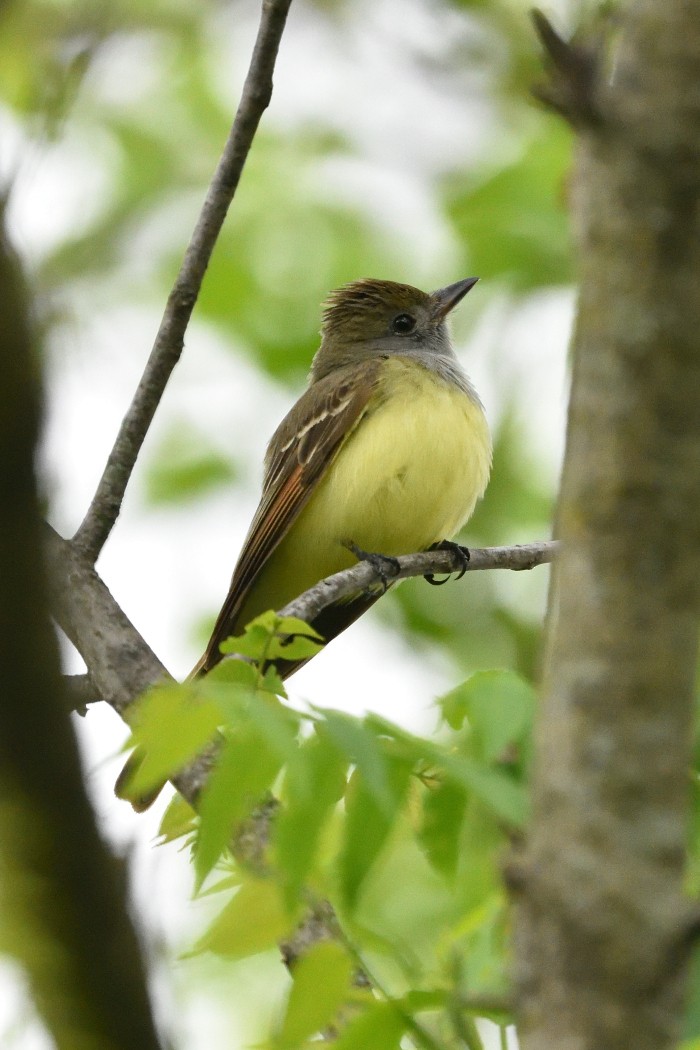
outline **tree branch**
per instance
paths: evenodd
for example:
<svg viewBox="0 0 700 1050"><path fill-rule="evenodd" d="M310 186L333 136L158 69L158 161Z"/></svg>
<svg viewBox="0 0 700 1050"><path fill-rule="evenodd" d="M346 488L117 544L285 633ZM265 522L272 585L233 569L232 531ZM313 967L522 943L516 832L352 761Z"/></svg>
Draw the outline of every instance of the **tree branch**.
<svg viewBox="0 0 700 1050"><path fill-rule="evenodd" d="M87 664L90 676L78 676L77 695L83 703L102 698L122 716L137 697L155 683L171 676L121 609L96 571L72 545L47 526L48 549L54 572L53 608L58 622ZM354 592L382 583L380 572L369 561L360 561L354 566L321 581L281 610L281 614L311 620L336 601ZM539 541L530 544L487 548L471 548L467 572L494 569L527 570L555 560L559 545L554 541ZM459 557L448 549L408 554L397 559L399 569L392 581L431 574L449 574L461 571L463 567Z"/></svg>
<svg viewBox="0 0 700 1050"><path fill-rule="evenodd" d="M101 699L88 673L80 674L64 675L63 684L69 710L74 711L82 716L87 713L87 706L100 701Z"/></svg>
<svg viewBox="0 0 700 1050"><path fill-rule="evenodd" d="M572 126L581 128L600 126L603 120L603 111L601 96L604 87L601 71L602 48L599 40L583 42L574 40L566 41L558 34L541 10L533 8L531 15L535 29L547 57L548 79L534 86L533 93L538 99L564 117Z"/></svg>
<svg viewBox="0 0 700 1050"><path fill-rule="evenodd" d="M168 301L147 365L125 416L89 509L73 540L85 558L94 564L119 515L126 488L142 445L169 378L182 353L185 333L214 247L235 192L260 119L271 98L273 71L291 0L262 0L261 21L241 99L232 127Z"/></svg>
<svg viewBox="0 0 700 1050"><path fill-rule="evenodd" d="M88 664L90 686L127 720L130 706L147 687L168 676L166 670L124 614L92 566L67 542L50 529L47 535L56 576L54 600L57 619ZM313 618L328 605L345 595L382 582L379 573L368 561L362 561L351 568L322 581L286 607L282 614L306 618ZM558 552L558 544L544 541L520 546L470 550L469 571L497 568L521 571L552 561ZM231 849L239 861L257 870L264 865L262 855L269 836L269 826L277 809L277 800L271 799L262 804L252 818L236 831ZM334 934L336 926L331 906L316 900L295 935L281 947L288 965L311 943ZM436 550L401 557L396 579L422 575L459 572L463 567L462 560L451 550ZM215 742L171 780L177 790L195 809L217 753ZM364 975L358 973L356 980L366 982Z"/></svg>
<svg viewBox="0 0 700 1050"><path fill-rule="evenodd" d="M47 540L54 578L53 605L57 621L85 660L95 693L128 721L128 711L133 702L150 686L171 676L124 613L95 570L72 545L48 527ZM342 596L382 583L380 574L368 561L362 561L351 568L322 581L284 608L281 613L309 620ZM551 540L524 545L470 550L469 571L492 569L526 570L553 561L559 546ZM396 579L461 571L462 564L458 556L448 549L406 555L398 559L399 569ZM211 766L212 754L208 751L173 779L173 783L190 804L194 804Z"/></svg>
<svg viewBox="0 0 700 1050"><path fill-rule="evenodd" d="M360 561L354 566L321 581L280 611L281 615L295 616L309 623L331 604L356 592L365 590L381 583L382 578L378 570L368 561ZM558 550L558 544L554 541L538 541L531 544L488 548L469 548L470 558L465 572L492 569L529 570L539 565L552 562ZM436 550L411 554L396 559L399 569L391 578L391 582L431 574L449 574L462 572L464 566L458 554L449 550Z"/></svg>
<svg viewBox="0 0 700 1050"><path fill-rule="evenodd" d="M44 537L51 566L52 608L57 621L86 663L91 680L98 695L125 718L128 707L150 686L171 676L121 609L96 571L72 545L47 526Z"/></svg>

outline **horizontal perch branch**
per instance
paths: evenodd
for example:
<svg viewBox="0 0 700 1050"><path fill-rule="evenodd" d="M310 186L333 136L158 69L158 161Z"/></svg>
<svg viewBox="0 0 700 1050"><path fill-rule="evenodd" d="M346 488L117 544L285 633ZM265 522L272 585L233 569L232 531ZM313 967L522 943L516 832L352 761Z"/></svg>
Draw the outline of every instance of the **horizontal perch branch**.
<svg viewBox="0 0 700 1050"><path fill-rule="evenodd" d="M360 561L353 567L335 574L321 581L281 610L281 615L291 615L310 622L333 602L382 582L381 573L368 561ZM466 571L494 569L526 570L553 561L558 549L558 541L538 541L530 544L484 548L469 548L470 557ZM391 581L432 574L449 574L462 571L464 566L458 553L451 550L435 550L406 555L396 559L400 570L391 576Z"/></svg>

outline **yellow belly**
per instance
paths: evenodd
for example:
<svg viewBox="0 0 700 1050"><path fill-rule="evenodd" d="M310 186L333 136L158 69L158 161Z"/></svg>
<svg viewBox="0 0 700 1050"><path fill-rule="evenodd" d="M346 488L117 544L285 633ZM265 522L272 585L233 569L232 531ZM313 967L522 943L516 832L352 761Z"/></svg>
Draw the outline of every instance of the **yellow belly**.
<svg viewBox="0 0 700 1050"><path fill-rule="evenodd" d="M386 362L382 384L361 423L344 443L317 490L263 570L238 621L244 623L268 608L279 608L319 580L356 562L344 544L351 542L367 552L399 555L421 550L438 541L453 536L468 519L487 484L491 460L491 442L482 406L462 392L413 362L393 357Z"/></svg>

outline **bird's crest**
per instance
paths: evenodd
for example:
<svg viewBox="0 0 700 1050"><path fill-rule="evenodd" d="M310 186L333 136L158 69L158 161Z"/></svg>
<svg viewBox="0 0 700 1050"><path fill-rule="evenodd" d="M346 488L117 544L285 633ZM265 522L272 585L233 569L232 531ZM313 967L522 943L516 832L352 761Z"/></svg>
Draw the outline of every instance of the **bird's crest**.
<svg viewBox="0 0 700 1050"><path fill-rule="evenodd" d="M365 278L350 283L329 293L323 307L322 332L326 333L330 329L345 325L354 318L372 317L378 314L385 315L388 307L398 310L414 308L428 302L429 295L410 285L370 278Z"/></svg>

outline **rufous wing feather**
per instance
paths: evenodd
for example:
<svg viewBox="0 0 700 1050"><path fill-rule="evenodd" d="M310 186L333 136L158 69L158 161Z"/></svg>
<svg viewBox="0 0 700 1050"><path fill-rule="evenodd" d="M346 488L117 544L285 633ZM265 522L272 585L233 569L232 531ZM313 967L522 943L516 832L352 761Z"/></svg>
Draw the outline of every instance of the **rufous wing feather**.
<svg viewBox="0 0 700 1050"><path fill-rule="evenodd" d="M205 653L192 672L192 676L207 672L221 660L219 646L224 639L243 630L238 617L258 576L307 503L347 437L357 425L366 410L375 388L380 361L352 365L317 382L301 397L277 430L269 445L262 496L235 568L229 590L218 617Z"/></svg>

